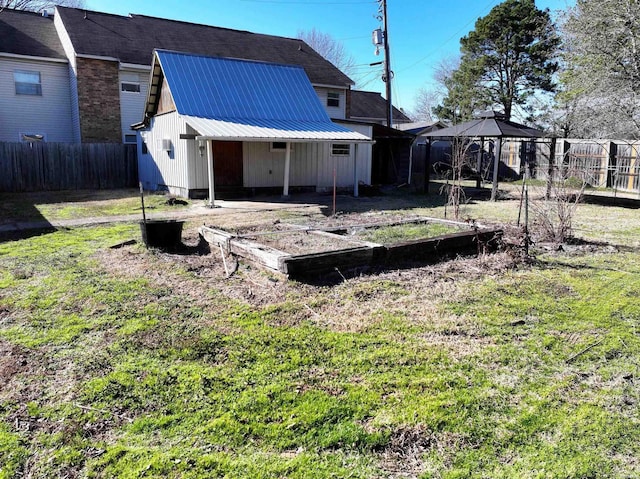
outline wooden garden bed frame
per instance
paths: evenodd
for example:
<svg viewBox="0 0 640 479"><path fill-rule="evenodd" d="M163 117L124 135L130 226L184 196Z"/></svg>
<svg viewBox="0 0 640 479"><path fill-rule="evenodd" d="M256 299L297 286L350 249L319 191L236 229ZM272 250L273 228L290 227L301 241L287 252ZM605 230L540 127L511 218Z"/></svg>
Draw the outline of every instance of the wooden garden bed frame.
<svg viewBox="0 0 640 479"><path fill-rule="evenodd" d="M343 226L327 228L286 225L289 229L277 231L263 231L245 235L233 234L226 231L205 226L199 227L199 233L207 242L220 248L225 252L239 256L268 269L282 273L290 277L307 277L333 271L368 266L389 266L405 262L419 262L432 263L453 255L469 255L485 252L495 251L501 242L503 233L501 229L433 218L422 217L399 221L364 225ZM467 230L428 238L403 241L387 245L360 240L348 234L353 228L364 229L385 227L416 223L436 222L446 223ZM263 235L298 234L302 232L312 235L328 237L337 244L345 245L334 250L307 254L292 254L259 242L258 238Z"/></svg>

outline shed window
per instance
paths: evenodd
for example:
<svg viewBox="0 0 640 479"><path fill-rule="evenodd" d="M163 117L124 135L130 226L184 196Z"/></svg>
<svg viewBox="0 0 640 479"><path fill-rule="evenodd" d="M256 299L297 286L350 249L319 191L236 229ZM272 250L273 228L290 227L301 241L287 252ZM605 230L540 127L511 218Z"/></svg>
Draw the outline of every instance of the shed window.
<svg viewBox="0 0 640 479"><path fill-rule="evenodd" d="M41 96L42 92L41 77L40 72L32 71L14 71L15 91L17 95L28 95Z"/></svg>
<svg viewBox="0 0 640 479"><path fill-rule="evenodd" d="M286 147L287 143L285 142L272 142L270 146L270 151L273 152L286 152ZM290 145L290 150L293 150L293 145Z"/></svg>
<svg viewBox="0 0 640 479"><path fill-rule="evenodd" d="M332 107L340 107L340 93L338 92L328 92L327 95L327 106Z"/></svg>
<svg viewBox="0 0 640 479"><path fill-rule="evenodd" d="M125 92L136 93L140 93L140 85L139 83L129 82L122 82L121 85L121 91Z"/></svg>
<svg viewBox="0 0 640 479"><path fill-rule="evenodd" d="M137 136L134 134L126 134L124 137L124 142L129 144L133 144L137 142Z"/></svg>
<svg viewBox="0 0 640 479"><path fill-rule="evenodd" d="M350 144L332 144L332 150L331 152L332 156L349 156L350 154Z"/></svg>

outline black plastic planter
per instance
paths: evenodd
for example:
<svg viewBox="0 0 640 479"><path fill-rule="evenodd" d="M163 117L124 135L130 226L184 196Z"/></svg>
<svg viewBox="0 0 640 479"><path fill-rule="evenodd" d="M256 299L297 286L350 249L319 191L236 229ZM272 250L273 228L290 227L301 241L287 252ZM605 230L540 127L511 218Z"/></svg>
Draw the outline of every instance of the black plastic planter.
<svg viewBox="0 0 640 479"><path fill-rule="evenodd" d="M147 220L146 223L141 220L140 225L142 240L146 246L168 250L176 249L182 244L181 239L184 221L168 220Z"/></svg>

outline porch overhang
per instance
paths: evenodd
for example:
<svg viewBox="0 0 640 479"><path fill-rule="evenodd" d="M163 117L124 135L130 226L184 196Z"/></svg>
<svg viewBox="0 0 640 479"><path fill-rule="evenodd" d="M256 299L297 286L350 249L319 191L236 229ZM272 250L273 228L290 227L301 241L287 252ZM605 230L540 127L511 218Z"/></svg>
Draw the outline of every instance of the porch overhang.
<svg viewBox="0 0 640 479"><path fill-rule="evenodd" d="M187 124L197 132L196 140L240 141L253 142L272 142L309 143L313 142L334 143L338 142L354 144L358 143L371 144L375 142L364 134L353 131L331 122L310 122L290 120L268 120L258 119L224 120L211 119L189 116L183 116Z"/></svg>

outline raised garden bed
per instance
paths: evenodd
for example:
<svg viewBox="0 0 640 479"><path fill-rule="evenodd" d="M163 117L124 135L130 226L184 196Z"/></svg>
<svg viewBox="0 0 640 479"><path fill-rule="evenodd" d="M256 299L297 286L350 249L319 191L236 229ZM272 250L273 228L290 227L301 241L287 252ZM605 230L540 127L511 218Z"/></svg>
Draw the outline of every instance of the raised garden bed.
<svg viewBox="0 0 640 479"><path fill-rule="evenodd" d="M433 262L449 255L476 253L481 250L495 250L501 240L502 231L494 228L479 227L474 225L431 218L416 218L412 219L385 223L326 228L281 224L275 225L267 231L238 231L234 233L204 226L199 229L201 236L210 243L219 245L226 251L293 277L306 277L329 271L349 269L355 267L380 265L393 267L393 263L410 261Z"/></svg>

